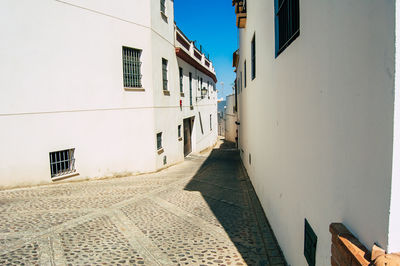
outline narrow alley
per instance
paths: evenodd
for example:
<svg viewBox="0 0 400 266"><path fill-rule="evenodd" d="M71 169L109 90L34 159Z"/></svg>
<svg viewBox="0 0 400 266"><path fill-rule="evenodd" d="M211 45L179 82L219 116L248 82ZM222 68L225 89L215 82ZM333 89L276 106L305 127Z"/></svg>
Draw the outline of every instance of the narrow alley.
<svg viewBox="0 0 400 266"><path fill-rule="evenodd" d="M217 148L206 154L191 155L182 163L153 174L93 181L75 182L29 188L0 191L0 265L7 265L158 265L285 265L284 259L274 237L247 176L241 164L238 152L226 143L220 143Z"/></svg>

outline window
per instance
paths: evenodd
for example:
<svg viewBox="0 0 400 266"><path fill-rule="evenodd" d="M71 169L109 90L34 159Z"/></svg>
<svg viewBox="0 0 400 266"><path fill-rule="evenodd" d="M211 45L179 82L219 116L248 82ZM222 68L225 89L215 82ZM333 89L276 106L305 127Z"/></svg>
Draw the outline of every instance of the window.
<svg viewBox="0 0 400 266"><path fill-rule="evenodd" d="M51 176L52 178L56 177L61 176L75 172L75 165L74 150L76 149L66 149L68 150L63 150L49 153L50 161Z"/></svg>
<svg viewBox="0 0 400 266"><path fill-rule="evenodd" d="M246 61L244 61L244 86L246 89L247 85L247 70Z"/></svg>
<svg viewBox="0 0 400 266"><path fill-rule="evenodd" d="M134 87L138 88L142 87L141 80L142 75L141 74L141 61L140 63L141 50L131 48L127 47L123 47L123 79L124 87L126 88L130 88Z"/></svg>
<svg viewBox="0 0 400 266"><path fill-rule="evenodd" d="M305 219L304 240L304 255L307 261L309 266L315 266L316 251L318 238L317 236L311 227L307 219Z"/></svg>
<svg viewBox="0 0 400 266"><path fill-rule="evenodd" d="M181 125L178 125L178 138L181 138Z"/></svg>
<svg viewBox="0 0 400 266"><path fill-rule="evenodd" d="M189 91L190 89L189 93L190 101L190 106L194 105L192 103L192 73L189 72Z"/></svg>
<svg viewBox="0 0 400 266"><path fill-rule="evenodd" d="M163 90L167 91L168 89L168 77L167 79L168 74L167 69L168 71L168 60L167 60L163 58L162 59L162 70L163 86Z"/></svg>
<svg viewBox="0 0 400 266"><path fill-rule="evenodd" d="M300 29L299 25L300 21L299 8L299 0L275 0L275 49L276 57L281 53L298 37L300 33Z"/></svg>
<svg viewBox="0 0 400 266"><path fill-rule="evenodd" d="M251 42L251 74L252 80L255 79L256 75L256 51L255 34Z"/></svg>
<svg viewBox="0 0 400 266"><path fill-rule="evenodd" d="M212 114L210 114L210 131L212 131Z"/></svg>
<svg viewBox="0 0 400 266"><path fill-rule="evenodd" d="M166 9L165 0L160 0L160 10L164 15L166 13Z"/></svg>
<svg viewBox="0 0 400 266"><path fill-rule="evenodd" d="M183 93L183 70L180 66L179 70L180 80L180 92Z"/></svg>
<svg viewBox="0 0 400 266"><path fill-rule="evenodd" d="M200 78L200 90L202 90L203 86L203 80L204 79Z"/></svg>
<svg viewBox="0 0 400 266"><path fill-rule="evenodd" d="M163 149L162 148L162 132L158 133L157 134L157 150Z"/></svg>

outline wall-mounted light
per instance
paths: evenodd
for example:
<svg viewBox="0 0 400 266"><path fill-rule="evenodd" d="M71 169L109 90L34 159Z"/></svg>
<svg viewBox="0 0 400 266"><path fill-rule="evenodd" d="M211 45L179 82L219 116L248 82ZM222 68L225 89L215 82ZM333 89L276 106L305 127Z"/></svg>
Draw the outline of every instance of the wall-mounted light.
<svg viewBox="0 0 400 266"><path fill-rule="evenodd" d="M196 98L197 102L199 99L203 99L206 94L207 94L208 90L207 91L206 87L203 87L201 90L201 96L197 96Z"/></svg>

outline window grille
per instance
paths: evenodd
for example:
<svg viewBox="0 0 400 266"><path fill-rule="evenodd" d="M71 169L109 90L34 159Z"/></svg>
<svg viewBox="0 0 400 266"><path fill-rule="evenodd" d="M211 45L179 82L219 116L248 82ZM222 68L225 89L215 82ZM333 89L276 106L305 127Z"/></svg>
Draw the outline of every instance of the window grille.
<svg viewBox="0 0 400 266"><path fill-rule="evenodd" d="M248 87L247 86L247 70L246 61L244 61L244 88Z"/></svg>
<svg viewBox="0 0 400 266"><path fill-rule="evenodd" d="M123 77L124 87L128 88L131 87L135 87L139 88L142 87L141 80L142 75L141 74L141 64L140 60L141 54L142 51L140 50L127 47L123 47Z"/></svg>
<svg viewBox="0 0 400 266"><path fill-rule="evenodd" d="M50 161L51 176L52 178L69 174L75 172L75 165L74 150L76 149L67 149L69 150L64 150L52 152L49 153Z"/></svg>
<svg viewBox="0 0 400 266"><path fill-rule="evenodd" d="M162 69L163 85L163 90L168 90L168 77L167 79L168 74L167 69L168 71L168 60L167 60L163 58L162 59Z"/></svg>
<svg viewBox="0 0 400 266"><path fill-rule="evenodd" d="M194 105L192 103L192 73L189 73L189 91L190 89L189 93L190 101L190 106Z"/></svg>
<svg viewBox="0 0 400 266"><path fill-rule="evenodd" d="M158 133L157 134L157 150L163 149L162 148L162 132Z"/></svg>
<svg viewBox="0 0 400 266"><path fill-rule="evenodd" d="M299 24L300 22L299 7L299 0L275 0L275 22L276 56L277 56L281 53L299 36L300 32L300 28Z"/></svg>
<svg viewBox="0 0 400 266"><path fill-rule="evenodd" d="M183 93L183 70L180 66L179 70L180 80L180 92Z"/></svg>
<svg viewBox="0 0 400 266"><path fill-rule="evenodd" d="M256 39L255 34L251 42L251 74L252 80L255 79L256 75Z"/></svg>
<svg viewBox="0 0 400 266"><path fill-rule="evenodd" d="M166 9L165 0L160 0L160 11L165 14L166 13Z"/></svg>

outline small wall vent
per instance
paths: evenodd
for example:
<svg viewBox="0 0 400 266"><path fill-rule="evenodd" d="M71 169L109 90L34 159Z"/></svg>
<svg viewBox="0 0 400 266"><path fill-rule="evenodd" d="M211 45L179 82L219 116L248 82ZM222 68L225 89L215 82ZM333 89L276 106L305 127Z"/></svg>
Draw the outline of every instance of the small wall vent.
<svg viewBox="0 0 400 266"><path fill-rule="evenodd" d="M307 220L308 219L305 219L305 223L304 240L304 255L307 261L309 266L315 266L316 249L317 245L317 237Z"/></svg>

